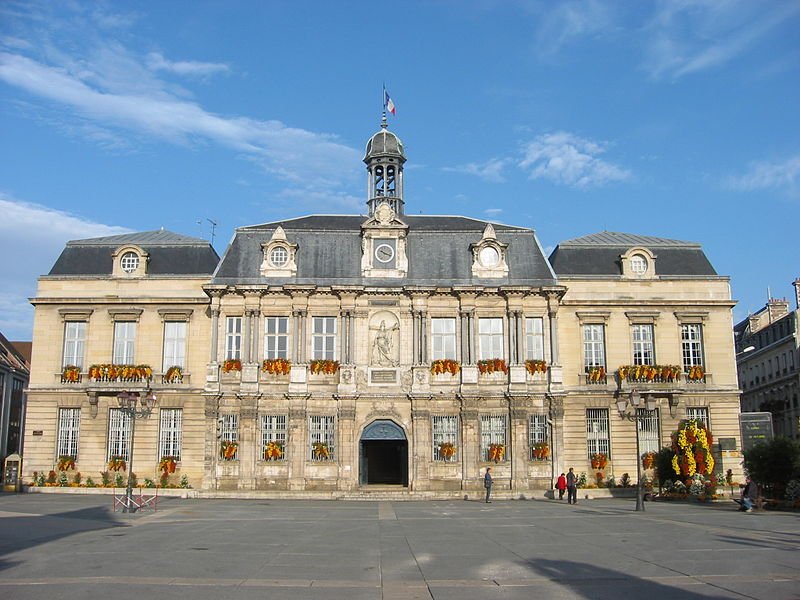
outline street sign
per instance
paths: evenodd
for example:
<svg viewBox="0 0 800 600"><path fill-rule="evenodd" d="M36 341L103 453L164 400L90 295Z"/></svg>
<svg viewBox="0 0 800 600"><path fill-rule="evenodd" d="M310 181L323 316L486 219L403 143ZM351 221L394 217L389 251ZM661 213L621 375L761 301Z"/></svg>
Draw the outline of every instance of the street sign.
<svg viewBox="0 0 800 600"><path fill-rule="evenodd" d="M772 414L767 412L740 413L740 425L742 440L742 445L744 452L750 449L756 444L770 441L774 438L772 422Z"/></svg>

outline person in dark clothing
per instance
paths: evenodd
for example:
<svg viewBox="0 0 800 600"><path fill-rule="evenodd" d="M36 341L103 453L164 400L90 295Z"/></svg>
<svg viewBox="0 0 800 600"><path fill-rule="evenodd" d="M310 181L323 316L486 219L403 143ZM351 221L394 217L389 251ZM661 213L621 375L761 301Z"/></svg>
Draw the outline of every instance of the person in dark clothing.
<svg viewBox="0 0 800 600"><path fill-rule="evenodd" d="M566 476L566 482L568 501L569 504L577 504L577 477L573 471L571 466Z"/></svg>
<svg viewBox="0 0 800 600"><path fill-rule="evenodd" d="M491 473L491 467L487 467L486 472L484 478L484 486L486 490L485 503L491 503L490 498L491 491L493 483L493 479Z"/></svg>
<svg viewBox="0 0 800 600"><path fill-rule="evenodd" d="M565 474L561 473L557 480L556 487L558 491L559 496L558 500L562 500L567 487L566 478Z"/></svg>
<svg viewBox="0 0 800 600"><path fill-rule="evenodd" d="M747 477L745 486L742 491L741 502L742 510L745 512L752 512L753 506L758 497L758 488L756 483L749 477Z"/></svg>

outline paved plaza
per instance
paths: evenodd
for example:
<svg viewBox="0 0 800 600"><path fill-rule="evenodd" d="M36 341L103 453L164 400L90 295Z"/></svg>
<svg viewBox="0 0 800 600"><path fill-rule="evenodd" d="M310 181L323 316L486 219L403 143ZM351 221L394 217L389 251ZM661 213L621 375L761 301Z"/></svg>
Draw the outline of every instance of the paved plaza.
<svg viewBox="0 0 800 600"><path fill-rule="evenodd" d="M130 515L112 512L110 496L0 494L0 598L6 600L57 597L61 600L116 595L126 597L221 599L398 599L475 600L538 598L573 599L660 599L753 598L779 600L800 597L800 516L796 513L738 513L732 503L704 506L687 503L647 503L647 512L635 513L633 499L584 500L575 507L553 500L480 502L472 501L397 502L163 499L157 511Z"/></svg>

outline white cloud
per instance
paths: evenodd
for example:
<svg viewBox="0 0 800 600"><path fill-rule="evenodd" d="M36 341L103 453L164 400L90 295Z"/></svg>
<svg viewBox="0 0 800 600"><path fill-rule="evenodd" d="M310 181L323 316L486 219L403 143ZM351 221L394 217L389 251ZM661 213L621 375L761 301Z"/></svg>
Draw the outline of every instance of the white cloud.
<svg viewBox="0 0 800 600"><path fill-rule="evenodd" d="M553 4L540 5L536 12L537 25L536 32L537 49L541 56L547 57L555 54L568 44L580 38L593 36L606 33L613 28L612 5L596 0L564 1Z"/></svg>
<svg viewBox="0 0 800 600"><path fill-rule="evenodd" d="M215 63L192 61L170 61L164 58L160 53L154 52L147 55L147 64L150 69L154 71L165 71L174 73L179 75L203 77L219 73L225 73L231 71L227 64L219 63Z"/></svg>
<svg viewBox="0 0 800 600"><path fill-rule="evenodd" d="M491 208L489 209L485 209L483 213L490 217L496 217L502 213L504 209L496 208Z"/></svg>
<svg viewBox="0 0 800 600"><path fill-rule="evenodd" d="M0 191L0 213L3 217L0 221L0 255L17 258L4 261L4 271L3 289L0 293L0 331L10 339L30 340L31 336L33 311L27 299L35 295L38 277L48 272L68 240L119 234L127 232L126 228L102 224L60 211L54 210L43 206L20 201Z"/></svg>
<svg viewBox="0 0 800 600"><path fill-rule="evenodd" d="M504 182L505 180L502 171L508 163L508 159L498 158L494 158L482 163L470 163L454 167L446 167L442 170L453 172L463 173L476 176L487 181L496 182Z"/></svg>
<svg viewBox="0 0 800 600"><path fill-rule="evenodd" d="M800 179L800 154L781 162L755 162L750 164L746 173L728 178L727 183L729 188L740 191L749 191L769 189L776 189L792 194L798 190L798 179Z"/></svg>
<svg viewBox="0 0 800 600"><path fill-rule="evenodd" d="M584 139L566 132L558 132L541 135L523 146L523 158L518 162L519 167L527 171L530 179L546 179L562 185L579 188L585 188L599 186L615 181L624 181L631 177L630 171L600 159L599 155L606 151L603 144Z"/></svg>

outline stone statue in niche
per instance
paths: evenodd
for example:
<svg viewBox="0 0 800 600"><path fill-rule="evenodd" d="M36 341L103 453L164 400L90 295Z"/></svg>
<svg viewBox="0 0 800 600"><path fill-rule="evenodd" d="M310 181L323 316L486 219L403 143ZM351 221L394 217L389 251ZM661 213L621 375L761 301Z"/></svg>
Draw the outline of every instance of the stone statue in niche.
<svg viewBox="0 0 800 600"><path fill-rule="evenodd" d="M380 313L373 318L373 323L378 323L369 327L372 332L372 341L370 349L370 364L373 366L388 367L396 367L399 363L399 345L396 340L399 336L399 324L396 317L390 313Z"/></svg>

